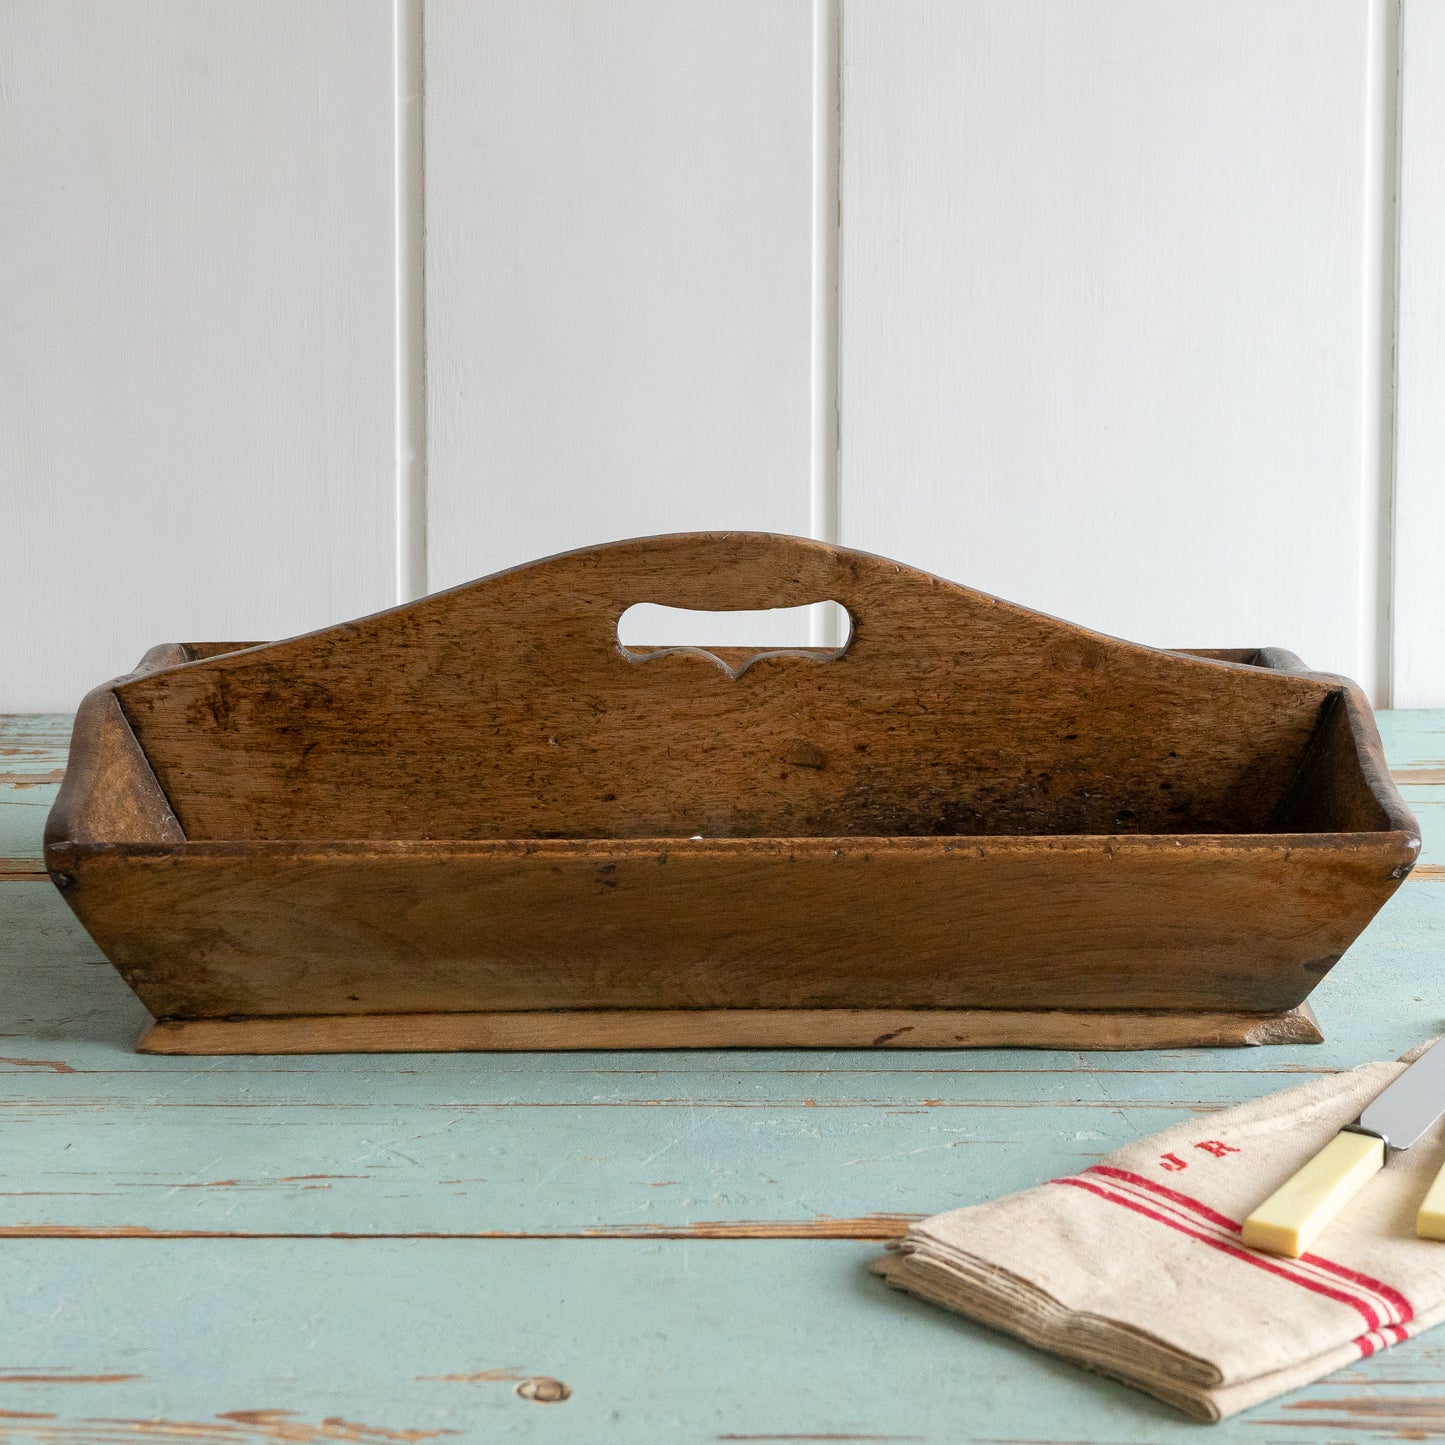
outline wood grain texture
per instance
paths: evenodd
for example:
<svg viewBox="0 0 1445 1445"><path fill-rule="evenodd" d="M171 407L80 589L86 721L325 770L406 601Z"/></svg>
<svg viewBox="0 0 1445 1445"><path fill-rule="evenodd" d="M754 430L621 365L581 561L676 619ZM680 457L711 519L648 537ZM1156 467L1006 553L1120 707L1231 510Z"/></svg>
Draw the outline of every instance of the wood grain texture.
<svg viewBox="0 0 1445 1445"><path fill-rule="evenodd" d="M0 876L48 883L43 856L43 831L46 814L54 802L64 766L73 719L70 715L32 716L0 716L0 757L10 769L9 780L0 780ZM1445 755L1445 730L1422 734L1414 723L1402 729L1400 721L1441 717L1434 713L1382 713L1375 718L1381 729L1391 734L1387 745L1395 755L1420 761L1397 763L1390 771L1397 786L1401 788L1425 830L1432 827L1438 789L1445 784ZM1416 867L1410 878L1419 881L1431 876L1432 863ZM1247 660L1254 650L1238 648L1239 657L1223 660Z"/></svg>
<svg viewBox="0 0 1445 1445"><path fill-rule="evenodd" d="M0 574L0 710L72 708L96 678L123 669L156 637L286 635L394 601L392 7L349 0L205 6L170 0L98 7L74 0L0 8L0 169L4 336L0 346L0 456L9 554Z"/></svg>
<svg viewBox="0 0 1445 1445"><path fill-rule="evenodd" d="M669 530L740 527L805 533L810 527L812 219L812 30L810 6L797 0L606 0L431 0L427 7L427 234L430 584L434 589L590 541ZM777 644L808 642L805 620L784 619L760 635ZM752 642L722 617L708 642ZM697 642L684 628L645 641Z"/></svg>
<svg viewBox="0 0 1445 1445"><path fill-rule="evenodd" d="M893 1292L866 1273L878 1244L838 1242L232 1241L34 1241L7 1243L9 1312L0 1339L9 1359L50 1363L24 1371L42 1378L1 1385L0 1441L71 1445L347 1441L357 1445L489 1440L555 1445L675 1445L681 1441L1028 1442L1045 1445L1195 1445L1200 1428L1133 1392ZM1210 1430L1211 1442L1289 1441L1304 1445L1439 1435L1434 1393L1445 1374L1441 1345L1429 1334ZM170 1306L136 1332L136 1271L171 1280ZM570 1393L561 1403L541 1404L522 1386L540 1377L561 1382Z"/></svg>
<svg viewBox="0 0 1445 1445"><path fill-rule="evenodd" d="M1433 540L1445 534L1445 416L1438 401L1445 388L1445 281L1437 258L1445 251L1445 181L1438 159L1445 145L1445 92L1438 79L1445 70L1445 12L1438 6L1410 0L1402 6L1396 409L1393 703L1405 709L1445 705L1445 573Z"/></svg>
<svg viewBox="0 0 1445 1445"><path fill-rule="evenodd" d="M74 719L67 715L0 716L0 880L48 882L44 869L42 843L44 820L55 799L64 768L65 754Z"/></svg>
<svg viewBox="0 0 1445 1445"><path fill-rule="evenodd" d="M98 843L183 843L186 836L125 715L111 685L92 691L83 701L72 732L67 765L47 823L47 832L59 837ZM237 649L248 644L173 644L150 647L127 680Z"/></svg>
<svg viewBox="0 0 1445 1445"><path fill-rule="evenodd" d="M759 533L650 538L563 555L314 636L248 649L154 650L137 673L89 696L77 721L73 763L47 832L47 863L66 898L156 1017L171 1019L581 1010L713 1010L750 1043L747 1009L1152 1010L1273 1016L1298 1005L1413 865L1419 831L1392 784L1368 709L1352 683L1310 674L1293 654L1264 649L1249 664L1164 653L1097 636L870 555ZM618 645L617 618L639 596L694 598L704 586L741 605L837 597L854 623L842 652L765 652L745 664L694 650L637 654ZM126 745L124 772L99 773L95 740L111 722ZM691 1023L663 1040L654 1017L651 1042L697 1043ZM1135 1044L1181 1037L1141 1023ZM1222 1026L1200 1018L1198 1041L1217 1041ZM1062 1038L1045 1018L1039 1042Z"/></svg>
<svg viewBox="0 0 1445 1445"><path fill-rule="evenodd" d="M1374 611L1362 608L1361 520L1377 510L1378 467L1363 466L1365 369L1378 370L1378 337L1363 322L1379 279L1364 266L1368 40L1370 6L1306 1L1159 6L1140 0L1057 5L1044 0L852 0L844 7L841 284L842 542L888 553L1101 630L1164 646L1284 638L1314 665L1370 681ZM1439 146L1424 140L1419 163L1427 168Z"/></svg>
<svg viewBox="0 0 1445 1445"><path fill-rule="evenodd" d="M54 805L58 825L79 842L106 843L184 843L185 836L166 797L159 786L113 692L105 689L91 707L82 706L73 743L73 759ZM86 800L85 809L74 808L71 799Z"/></svg>
<svg viewBox="0 0 1445 1445"><path fill-rule="evenodd" d="M728 532L642 539L565 554L332 630L119 682L116 694L190 840L740 837L1206 833L1268 832L1336 686L1297 671L1297 658L1269 671L1185 658L1108 639L884 559L795 538ZM693 650L630 658L617 644L617 617L637 599L669 597L686 606L708 596L739 606L790 605L835 595L854 618L853 636L843 655L764 653L741 676ZM1369 808L1340 816L1335 827L1390 826Z"/></svg>
<svg viewBox="0 0 1445 1445"><path fill-rule="evenodd" d="M1311 1009L1305 1005L1278 1015L1052 1011L851 1009L677 1010L656 1009L534 1013L410 1014L218 1020L167 1020L148 1027L137 1046L142 1053L180 1055L279 1054L485 1050L494 1051L689 1048L991 1048L1024 1042L1029 1048L1119 1049L1317 1043L1323 1038Z"/></svg>
<svg viewBox="0 0 1445 1445"><path fill-rule="evenodd" d="M1396 885L1404 854L1388 833L1344 848L1300 834L1158 846L1147 840L997 840L956 846L944 840L652 843L338 845L334 850L263 844L201 844L125 848L54 842L46 850L51 873L103 948L157 1017L603 1008L1127 1008L1275 1012L1298 1005Z"/></svg>

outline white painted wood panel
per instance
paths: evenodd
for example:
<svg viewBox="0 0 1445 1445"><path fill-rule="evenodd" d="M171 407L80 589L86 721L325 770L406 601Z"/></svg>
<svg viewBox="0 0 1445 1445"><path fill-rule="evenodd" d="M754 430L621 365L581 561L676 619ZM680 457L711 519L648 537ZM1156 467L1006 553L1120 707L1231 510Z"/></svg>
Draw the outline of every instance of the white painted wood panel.
<svg viewBox="0 0 1445 1445"><path fill-rule="evenodd" d="M392 6L384 0L281 0L229 5L160 0L103 6L79 0L10 0L0 15L0 501L7 541L0 573L0 711L71 709L88 687L127 669L156 641L281 636L372 610L394 601L394 359Z"/></svg>
<svg viewBox="0 0 1445 1445"><path fill-rule="evenodd" d="M813 12L804 0L431 0L426 7L427 309L429 419L428 585L434 589L569 548L634 534L736 527L807 534L812 514L811 288L813 241ZM721 622L709 640L732 640Z"/></svg>
<svg viewBox="0 0 1445 1445"><path fill-rule="evenodd" d="M1445 707L1445 7L1436 0L1405 0L1402 39L1396 496L1395 500L1394 703L1401 707Z"/></svg>
<svg viewBox="0 0 1445 1445"><path fill-rule="evenodd" d="M1376 682L1375 525L1379 511L1378 381L1381 284L1365 202L1378 182L1370 71L1379 8L1352 0L1053 3L1049 0L846 0L843 35L841 308L842 538L1103 631L1162 645L1286 645L1314 665Z"/></svg>

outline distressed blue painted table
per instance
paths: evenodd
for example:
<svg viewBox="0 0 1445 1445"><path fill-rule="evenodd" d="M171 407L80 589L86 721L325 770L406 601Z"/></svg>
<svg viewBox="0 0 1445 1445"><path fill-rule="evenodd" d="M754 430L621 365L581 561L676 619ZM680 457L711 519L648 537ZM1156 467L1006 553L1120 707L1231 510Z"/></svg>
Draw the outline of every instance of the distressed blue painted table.
<svg viewBox="0 0 1445 1445"><path fill-rule="evenodd" d="M0 1439L77 1442L518 1440L583 1445L679 1445L696 1441L866 1440L1168 1442L1202 1431L1143 1397L885 1289L865 1267L908 1219L1069 1173L1129 1138L1299 1080L1398 1052L1445 1027L1437 973L1445 948L1445 713L1382 714L1387 751L1427 836L1423 863L1313 997L1329 1040L1316 1047L1141 1054L949 1053L478 1055L159 1059L131 1051L144 1015L43 877L39 835L63 765L67 717L0 719L0 1160ZM1445 1438L1445 1330L1214 1428L1210 1439L1262 1442Z"/></svg>

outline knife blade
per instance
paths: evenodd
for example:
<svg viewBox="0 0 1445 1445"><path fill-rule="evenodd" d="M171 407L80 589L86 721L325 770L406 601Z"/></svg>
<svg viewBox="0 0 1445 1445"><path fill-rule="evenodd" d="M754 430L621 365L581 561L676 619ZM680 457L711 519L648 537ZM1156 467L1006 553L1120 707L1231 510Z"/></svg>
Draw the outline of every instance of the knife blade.
<svg viewBox="0 0 1445 1445"><path fill-rule="evenodd" d="M1351 1128L1380 1137L1390 1149L1405 1149L1415 1143L1445 1111L1445 1037L1432 1045L1370 1103L1363 1110Z"/></svg>
<svg viewBox="0 0 1445 1445"><path fill-rule="evenodd" d="M1405 1150L1415 1143L1445 1112L1445 1038L1432 1045L1373 1100L1321 1150L1244 1220L1240 1241L1250 1248L1298 1258L1384 1165L1387 1150ZM1445 1174L1444 1170L1422 1203L1417 1220L1417 1232L1421 1237L1445 1239Z"/></svg>

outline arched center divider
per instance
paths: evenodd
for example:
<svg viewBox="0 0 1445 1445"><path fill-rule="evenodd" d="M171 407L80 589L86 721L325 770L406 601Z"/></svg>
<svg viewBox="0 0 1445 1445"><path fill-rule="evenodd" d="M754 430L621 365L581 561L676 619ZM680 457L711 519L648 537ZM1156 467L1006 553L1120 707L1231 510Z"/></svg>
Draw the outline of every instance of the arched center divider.
<svg viewBox="0 0 1445 1445"><path fill-rule="evenodd" d="M1334 686L1319 678L1189 658L1104 637L881 558L800 538L729 532L639 539L557 556L318 633L156 671L121 683L115 693L188 839L407 839L1019 835L1255 832L1265 830L1300 767ZM841 655L785 649L751 658L744 672L680 653L640 665L618 646L618 618L639 600L696 608L796 606L836 598L853 622Z"/></svg>

